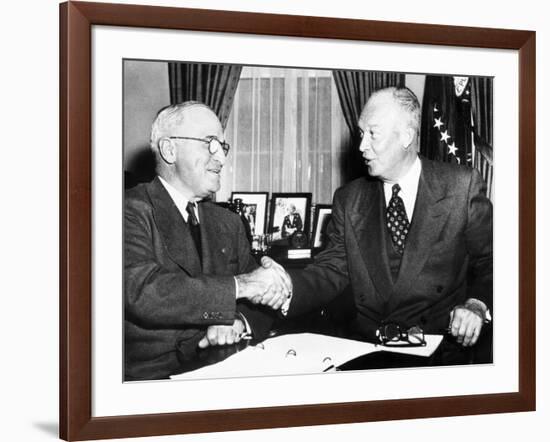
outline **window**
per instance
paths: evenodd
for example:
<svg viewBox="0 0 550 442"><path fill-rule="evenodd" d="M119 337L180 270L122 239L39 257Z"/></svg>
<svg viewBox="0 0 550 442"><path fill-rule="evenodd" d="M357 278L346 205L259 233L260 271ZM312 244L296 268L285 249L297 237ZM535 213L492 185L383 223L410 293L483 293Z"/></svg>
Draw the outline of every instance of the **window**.
<svg viewBox="0 0 550 442"><path fill-rule="evenodd" d="M314 203L331 203L334 191L343 184L343 169L344 158L349 151L350 135L343 116L331 71L251 67L244 67L234 101L233 108L226 129L226 139L231 145L231 152L222 174L222 186L217 195L217 200L228 200L232 191L304 192L312 192Z"/></svg>

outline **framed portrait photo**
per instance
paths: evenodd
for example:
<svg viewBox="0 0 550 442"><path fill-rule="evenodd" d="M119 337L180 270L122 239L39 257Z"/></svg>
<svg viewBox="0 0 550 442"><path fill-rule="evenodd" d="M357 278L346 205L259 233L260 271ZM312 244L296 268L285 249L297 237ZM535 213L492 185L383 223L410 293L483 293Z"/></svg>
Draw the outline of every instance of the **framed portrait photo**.
<svg viewBox="0 0 550 442"><path fill-rule="evenodd" d="M326 244L326 229L331 217L332 211L332 205L326 205L320 204L315 206L315 220L314 224L313 233L312 247L316 249L322 249Z"/></svg>
<svg viewBox="0 0 550 442"><path fill-rule="evenodd" d="M272 195L269 231L273 234L273 240L287 240L296 232L308 233L310 223L311 193L275 193Z"/></svg>
<svg viewBox="0 0 550 442"><path fill-rule="evenodd" d="M131 5L67 2L60 6L60 437L66 440L118 438L535 410L535 108L535 32L525 31ZM191 160L199 167L185 169L202 183L203 194L215 192L218 200L243 199L255 234L271 233L282 241L299 231L310 233L312 199L318 203L310 245L322 249L327 221L332 217L341 244L354 252L349 264L389 262L384 271L364 271L358 278L372 276L373 284L363 284L355 300L366 301L372 291L391 286L391 270L399 277L398 260L416 275L439 268L435 259L456 262L465 253L461 243L444 249L461 235L435 235L428 259L417 259L407 248L423 248L414 227L425 215L442 229L453 225L449 203L456 185L448 171L456 167L472 178L473 201L485 210L464 209L468 219L484 219L492 206L492 219L480 239L492 238L494 251L483 264L492 271L490 318L479 316L490 332L490 358L477 363L425 365L447 334L443 328L418 332L417 328L381 323L375 341L315 333L303 323L299 338L289 333L256 341L250 334L237 346L220 346L215 360L202 341L210 325L229 324L236 319L234 275L245 260L254 269L254 260L236 255L245 243L233 235L234 216L204 198L190 198L163 168ZM384 174L384 163L372 153L376 135L369 118L361 118L363 106L381 85L412 91L420 102L409 107L422 123L407 134L425 141L420 154L444 165L431 175L446 182L438 187L419 174L420 205L403 189L371 182ZM208 113L208 128L171 119L171 110L189 102ZM210 304L195 302L169 303L159 290L176 287L163 293L190 293L208 281L218 284L207 287ZM372 227L373 220L414 233L405 251ZM436 299L456 287L433 281L427 291L408 294ZM175 308L195 316L185 323L173 319ZM241 369L260 366L275 370L259 376ZM422 233L433 236L433 224L423 224ZM409 225L403 222L403 211L415 215ZM408 341L405 349L393 345L394 339ZM207 97L186 94L190 91L208 91ZM400 98L405 109L411 104L410 96ZM211 374L223 362L224 374ZM332 273L344 274L343 267L332 267ZM352 322L339 313L343 326ZM195 203L196 217L186 203ZM167 366L160 376L149 374Z"/></svg>
<svg viewBox="0 0 550 442"><path fill-rule="evenodd" d="M244 216L250 227L251 235L263 235L266 230L268 196L268 192L232 192L231 197L231 201L233 202L237 199L241 199L244 205Z"/></svg>

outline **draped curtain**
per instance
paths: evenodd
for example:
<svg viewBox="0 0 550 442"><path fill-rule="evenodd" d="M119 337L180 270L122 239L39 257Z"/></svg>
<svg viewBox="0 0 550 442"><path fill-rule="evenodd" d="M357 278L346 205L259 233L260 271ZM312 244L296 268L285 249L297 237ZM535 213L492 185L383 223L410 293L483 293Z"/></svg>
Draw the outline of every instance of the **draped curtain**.
<svg viewBox="0 0 550 442"><path fill-rule="evenodd" d="M400 73L385 72L355 71L334 70L333 74L340 102L345 119L351 135L351 141L348 147L348 160L345 167L346 179L349 180L365 174L363 163L358 147L359 140L358 121L364 106L371 94L377 90L392 86L401 87L405 86L405 75Z"/></svg>
<svg viewBox="0 0 550 442"><path fill-rule="evenodd" d="M334 70L333 74L345 119L352 135L356 137L358 130L357 123L364 106L372 93L380 89L392 86L396 86L401 87L405 85L405 74L386 72L346 71L338 70Z"/></svg>
<svg viewBox="0 0 550 442"><path fill-rule="evenodd" d="M226 129L226 139L231 145L231 150L222 173L222 186L217 195L217 200L227 200L231 195L231 191L304 192L312 192L313 203L331 203L334 191L345 182L342 167L346 156L350 138L339 102L331 71L244 67L235 97L234 105Z"/></svg>
<svg viewBox="0 0 550 442"><path fill-rule="evenodd" d="M195 63L168 62L169 75L170 97L171 105L191 100L199 101L208 105L215 111L224 127L226 126L232 107L236 89L240 78L242 67L235 65Z"/></svg>
<svg viewBox="0 0 550 442"><path fill-rule="evenodd" d="M493 192L493 102L493 79L485 77L472 77L470 80L472 84L472 108L473 128L474 142L476 149L474 157L474 167L480 171L488 186L488 195L492 200Z"/></svg>

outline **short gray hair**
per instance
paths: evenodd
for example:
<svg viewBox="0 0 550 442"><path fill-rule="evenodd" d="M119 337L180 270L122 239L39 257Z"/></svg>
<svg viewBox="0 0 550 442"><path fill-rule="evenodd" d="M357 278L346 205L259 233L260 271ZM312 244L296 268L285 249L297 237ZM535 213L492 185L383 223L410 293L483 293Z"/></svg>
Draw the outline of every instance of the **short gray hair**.
<svg viewBox="0 0 550 442"><path fill-rule="evenodd" d="M417 96L407 87L390 87L388 88L382 89L375 92L371 95L371 98L384 94L390 94L395 101L409 116L408 125L415 130L418 136L420 131L421 121L421 108Z"/></svg>
<svg viewBox="0 0 550 442"><path fill-rule="evenodd" d="M171 127L175 125L181 125L183 122L185 109L195 106L199 106L204 107L214 112L210 107L203 103L198 101L187 101L180 104L170 105L163 108L158 112L155 119L152 124L150 139L150 147L156 158L159 153L158 148L160 139L168 135L168 132Z"/></svg>

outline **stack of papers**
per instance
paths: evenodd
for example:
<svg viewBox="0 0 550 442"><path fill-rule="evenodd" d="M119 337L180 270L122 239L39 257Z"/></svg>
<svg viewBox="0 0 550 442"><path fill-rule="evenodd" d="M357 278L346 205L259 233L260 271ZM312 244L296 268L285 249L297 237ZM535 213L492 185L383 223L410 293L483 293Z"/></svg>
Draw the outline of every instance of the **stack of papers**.
<svg viewBox="0 0 550 442"><path fill-rule="evenodd" d="M422 347L388 347L359 341L309 333L301 333L278 336L266 340L255 346L249 346L243 350L218 363L172 377L172 379L195 379L276 375L321 373L328 371L360 356L377 351L387 351L427 357L431 355L439 345L443 337L442 335L425 335L427 345Z"/></svg>

